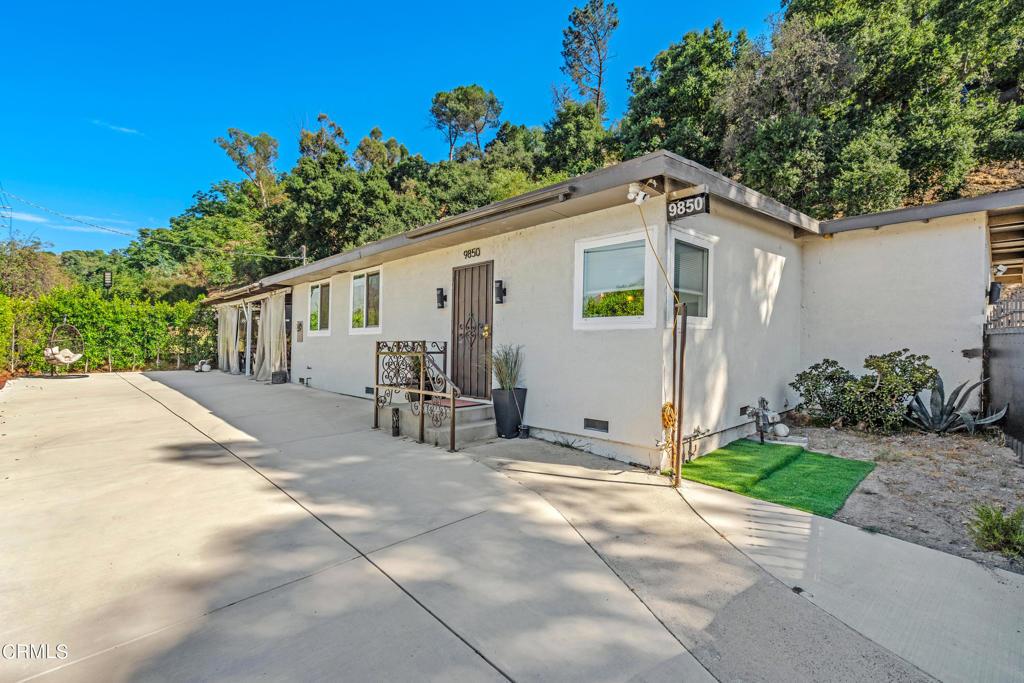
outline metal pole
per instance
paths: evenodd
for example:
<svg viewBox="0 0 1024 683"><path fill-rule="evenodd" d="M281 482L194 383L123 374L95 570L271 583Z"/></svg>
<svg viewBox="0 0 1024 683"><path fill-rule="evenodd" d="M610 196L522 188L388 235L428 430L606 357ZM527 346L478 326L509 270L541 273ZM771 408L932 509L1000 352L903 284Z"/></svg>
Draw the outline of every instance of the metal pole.
<svg viewBox="0 0 1024 683"><path fill-rule="evenodd" d="M420 361L419 366L419 395L418 399L419 403L419 442L422 443L425 441L425 414L424 405L425 375L425 365L426 359L425 357L426 343L424 340L422 348L423 352L419 356Z"/></svg>
<svg viewBox="0 0 1024 683"><path fill-rule="evenodd" d="M450 445L449 452L456 452L456 399L454 387L450 388L450 405L451 413L449 429L449 435Z"/></svg>
<svg viewBox="0 0 1024 683"><path fill-rule="evenodd" d="M670 385L672 392L671 400L674 406L678 397L676 385L677 377L678 319L681 304L677 302L673 304L673 318L672 341L671 351L672 355L672 371ZM675 427L669 435L672 438L670 456L670 467L674 473L675 471L678 454L678 441L675 437Z"/></svg>
<svg viewBox="0 0 1024 683"><path fill-rule="evenodd" d="M374 364L374 378L373 401L374 404L373 429L379 429L379 405L378 400L379 396L380 372L380 346L381 342L377 341L375 345Z"/></svg>
<svg viewBox="0 0 1024 683"><path fill-rule="evenodd" d="M246 339L244 355L245 365L245 376L251 376L251 336L252 328L251 305L250 303L244 304L244 309L246 320Z"/></svg>
<svg viewBox="0 0 1024 683"><path fill-rule="evenodd" d="M673 482L673 486L678 489L681 484L682 446L684 399L685 359L685 352L687 337L687 307L684 302L681 306L678 359L678 382L676 408L676 458Z"/></svg>

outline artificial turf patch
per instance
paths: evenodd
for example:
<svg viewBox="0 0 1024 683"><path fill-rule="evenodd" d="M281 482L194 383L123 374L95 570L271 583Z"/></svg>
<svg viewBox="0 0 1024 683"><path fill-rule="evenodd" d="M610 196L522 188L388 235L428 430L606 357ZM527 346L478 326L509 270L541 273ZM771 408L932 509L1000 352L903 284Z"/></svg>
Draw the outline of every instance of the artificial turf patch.
<svg viewBox="0 0 1024 683"><path fill-rule="evenodd" d="M682 476L687 479L824 516L830 517L837 512L854 489L874 467L874 463L841 458L825 454L805 451L799 446L775 444L763 444L742 438L687 464L682 469Z"/></svg>

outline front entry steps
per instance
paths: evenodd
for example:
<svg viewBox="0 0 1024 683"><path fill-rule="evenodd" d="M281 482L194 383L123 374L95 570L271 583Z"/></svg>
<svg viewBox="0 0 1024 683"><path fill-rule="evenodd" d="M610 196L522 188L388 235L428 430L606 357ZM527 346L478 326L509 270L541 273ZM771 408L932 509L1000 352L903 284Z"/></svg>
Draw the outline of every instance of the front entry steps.
<svg viewBox="0 0 1024 683"><path fill-rule="evenodd" d="M497 438L497 433L493 407L490 403L478 402L459 398L456 409L456 451L471 443ZM418 439L419 417L412 412L411 404L405 403L391 405L381 410L380 421L382 429L391 430L392 409L397 409L399 417L399 435L414 440ZM445 419L441 426L434 426L428 413L425 418L424 442L436 446L447 448L449 444L450 430L449 420Z"/></svg>

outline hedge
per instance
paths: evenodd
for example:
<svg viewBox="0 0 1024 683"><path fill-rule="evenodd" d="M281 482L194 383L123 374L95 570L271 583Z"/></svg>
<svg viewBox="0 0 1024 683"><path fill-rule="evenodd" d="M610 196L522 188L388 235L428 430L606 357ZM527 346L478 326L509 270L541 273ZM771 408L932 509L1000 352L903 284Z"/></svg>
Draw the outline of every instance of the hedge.
<svg viewBox="0 0 1024 683"><path fill-rule="evenodd" d="M43 356L43 350L54 327L66 320L80 331L84 340L84 357L71 366L72 371L93 370L133 370L145 368L166 368L187 367L201 359L215 357L216 341L216 324L213 310L201 304L201 299L172 303L107 296L97 290L80 287L71 289L56 289L36 299L0 297L0 342L6 342L1 352L9 369L12 363L16 371L41 372L50 368ZM16 340L12 358L11 343L12 330Z"/></svg>

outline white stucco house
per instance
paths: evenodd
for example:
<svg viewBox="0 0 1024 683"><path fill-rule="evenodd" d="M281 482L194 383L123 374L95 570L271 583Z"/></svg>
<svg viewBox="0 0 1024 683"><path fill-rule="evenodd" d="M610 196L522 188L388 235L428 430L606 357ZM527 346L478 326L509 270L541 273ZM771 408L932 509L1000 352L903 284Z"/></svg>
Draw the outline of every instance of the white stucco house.
<svg viewBox="0 0 1024 683"><path fill-rule="evenodd" d="M1000 277L1021 279L1024 252L998 251L990 237L1024 231L1024 189L822 223L685 158L660 151L288 270L209 298L223 314L221 367L246 372L245 362L228 357L244 333L249 305L285 291L290 299L287 342L290 381L333 392L371 399L377 379L377 341L438 341L445 371L464 396L486 404L491 394L488 354L497 344L521 344L525 353L526 421L535 437L572 441L594 452L653 467L662 457L661 405L673 396L673 289L688 305L683 433L706 429L699 448L703 452L753 431L746 409L764 396L775 411L792 407L798 399L787 386L797 372L828 356L856 371L865 356L906 347L929 356L949 383L980 377L982 336L993 265L1004 262ZM637 205L637 188L649 196Z"/></svg>

